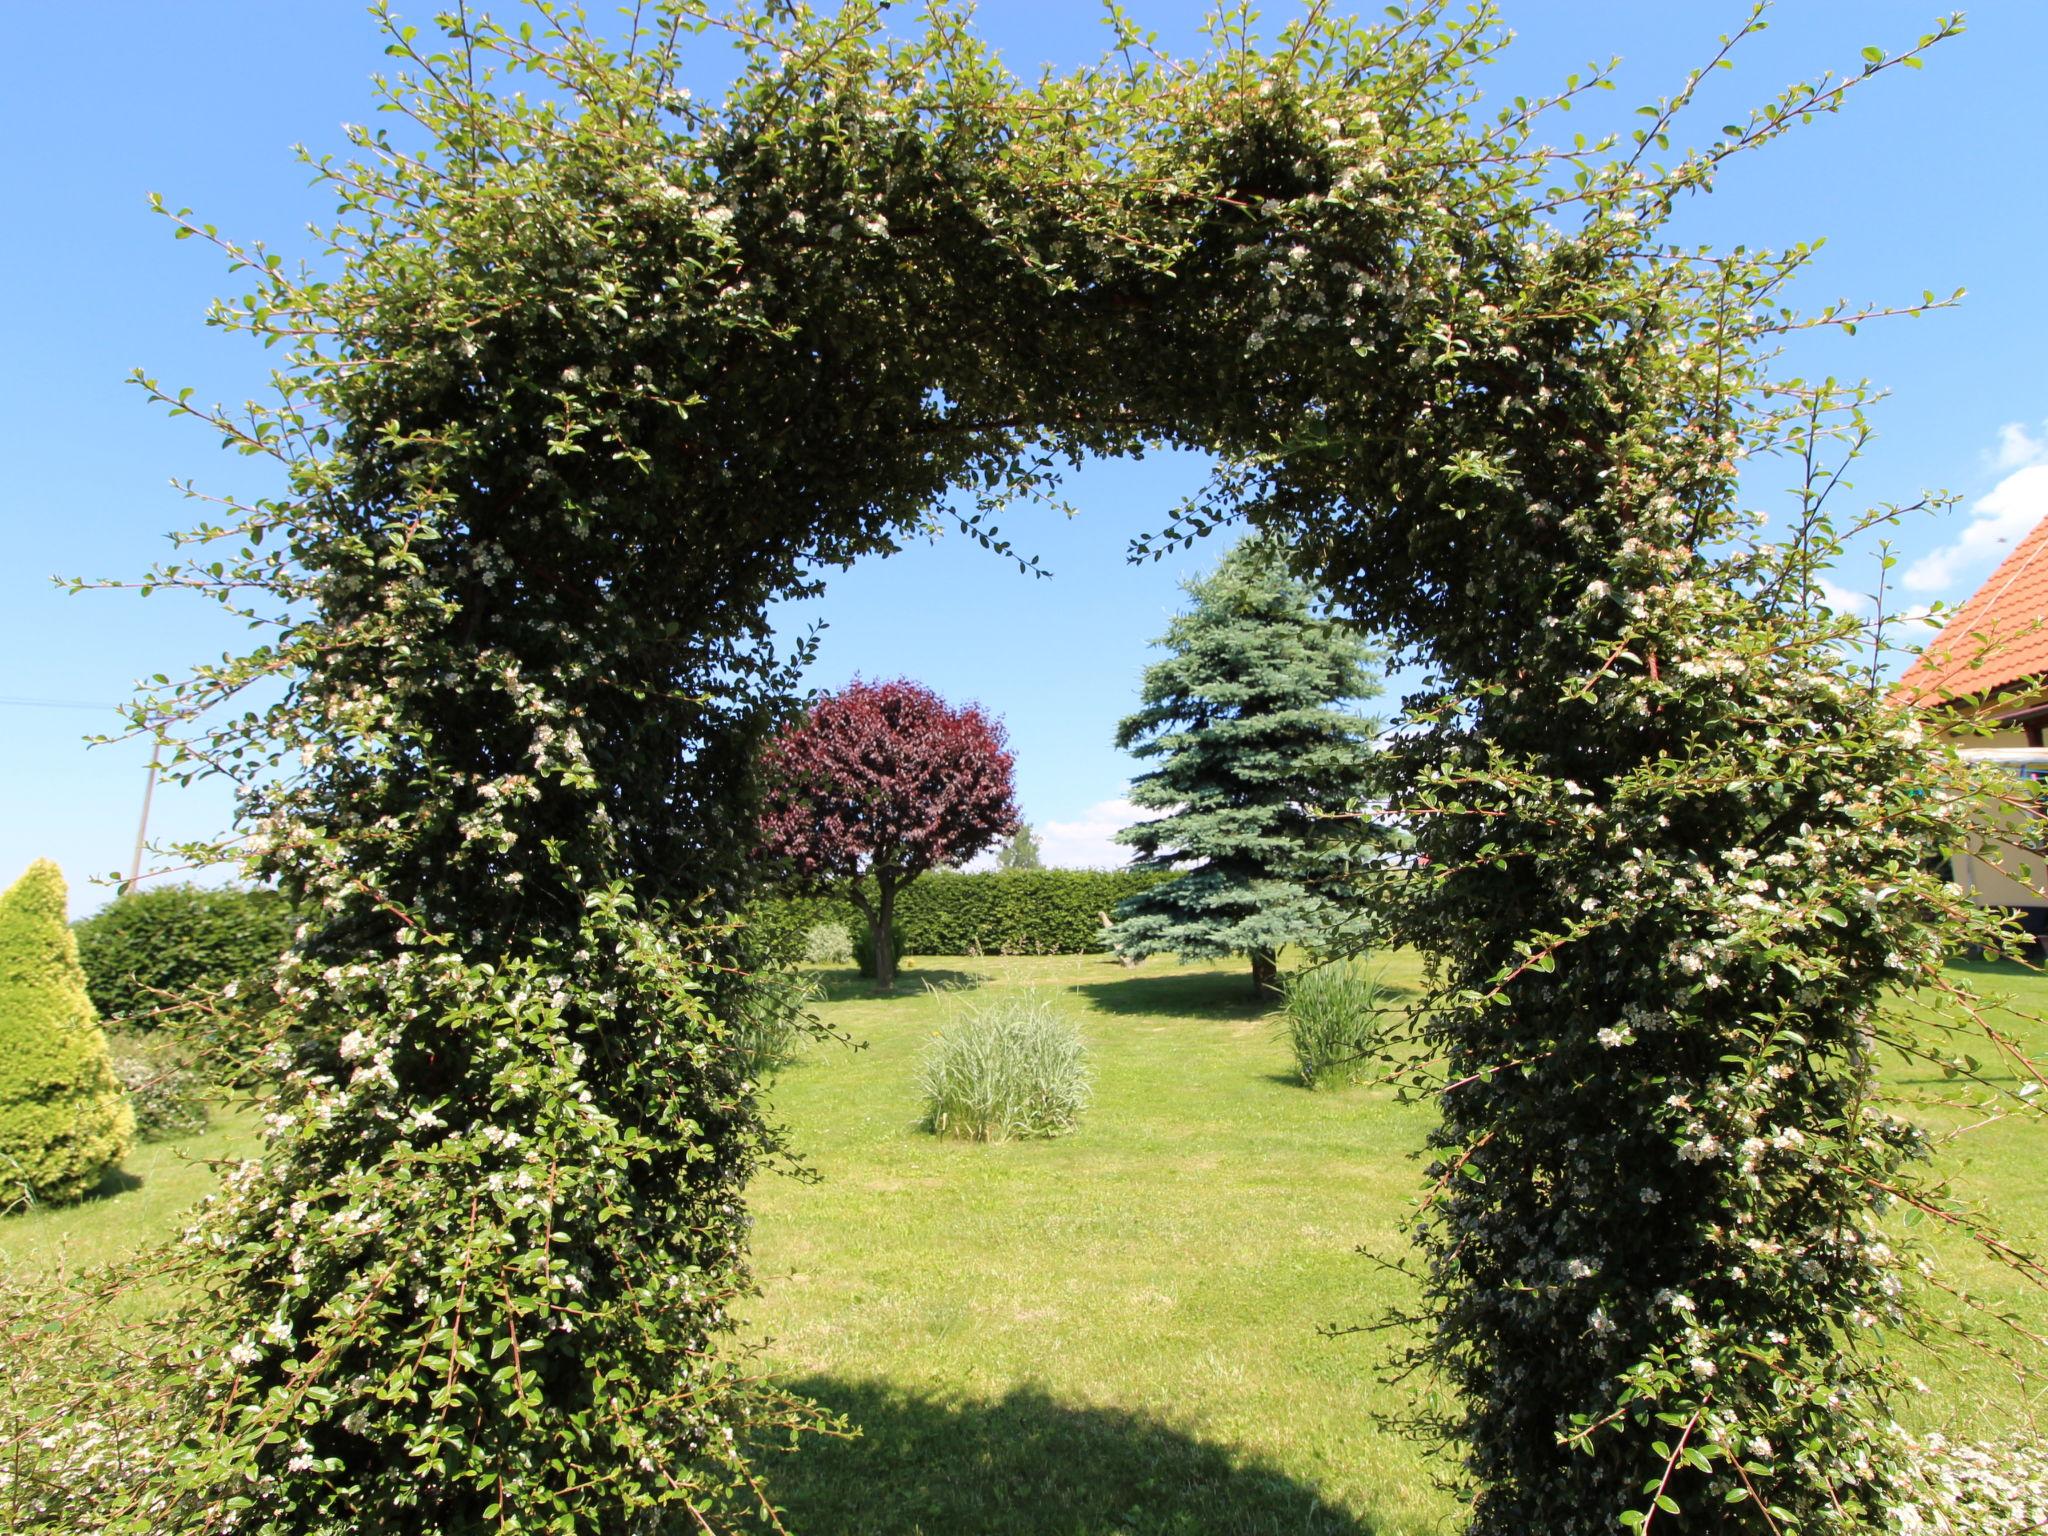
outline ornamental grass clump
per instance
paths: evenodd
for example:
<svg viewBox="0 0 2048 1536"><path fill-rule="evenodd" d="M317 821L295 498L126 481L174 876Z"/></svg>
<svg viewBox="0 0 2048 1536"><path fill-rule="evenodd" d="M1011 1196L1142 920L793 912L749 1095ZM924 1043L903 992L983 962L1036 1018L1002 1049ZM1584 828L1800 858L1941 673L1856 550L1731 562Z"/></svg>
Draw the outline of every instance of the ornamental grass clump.
<svg viewBox="0 0 2048 1536"><path fill-rule="evenodd" d="M728 1026L726 1040L736 1065L750 1078L757 1082L794 1063L801 1055L804 1043L814 1026L806 1009L823 999L823 990L812 977L790 972L756 977L757 985L741 997Z"/></svg>
<svg viewBox="0 0 2048 1536"><path fill-rule="evenodd" d="M841 967L854 963L854 948L851 933L845 925L830 921L813 924L806 930L803 941L802 959L808 964Z"/></svg>
<svg viewBox="0 0 2048 1536"><path fill-rule="evenodd" d="M1078 1030L1045 999L1029 994L992 999L965 1007L952 1025L932 1040L920 1065L920 1085L926 1107L924 1128L936 1134L987 1142L1060 1136L1073 1130L1090 1100L1091 1077L1086 1047Z"/></svg>
<svg viewBox="0 0 2048 1536"><path fill-rule="evenodd" d="M1380 1050L1382 1034L1381 979L1353 960L1318 965L1289 976L1284 983L1283 1017L1285 1034L1303 1082L1310 1088L1354 1082L1367 1075Z"/></svg>

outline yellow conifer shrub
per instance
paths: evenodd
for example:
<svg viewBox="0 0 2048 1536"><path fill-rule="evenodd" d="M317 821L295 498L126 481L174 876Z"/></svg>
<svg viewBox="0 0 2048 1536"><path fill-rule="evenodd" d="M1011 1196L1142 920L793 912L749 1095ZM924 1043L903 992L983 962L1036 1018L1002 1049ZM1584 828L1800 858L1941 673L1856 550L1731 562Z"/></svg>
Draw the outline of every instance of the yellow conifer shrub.
<svg viewBox="0 0 2048 1536"><path fill-rule="evenodd" d="M113 1070L67 920L67 891L60 869L51 861L39 860L0 897L0 1210L32 1203L65 1203L91 1193L128 1152L134 1140L135 1118Z"/></svg>

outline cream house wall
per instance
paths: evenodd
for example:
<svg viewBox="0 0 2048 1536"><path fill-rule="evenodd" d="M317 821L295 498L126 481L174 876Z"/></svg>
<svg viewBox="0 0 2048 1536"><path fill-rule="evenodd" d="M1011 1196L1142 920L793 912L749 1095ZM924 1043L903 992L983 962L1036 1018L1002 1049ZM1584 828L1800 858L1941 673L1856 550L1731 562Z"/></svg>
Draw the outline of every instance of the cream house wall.
<svg viewBox="0 0 2048 1536"><path fill-rule="evenodd" d="M2048 818L2041 812L1988 802L1984 808L1987 821L2010 830L2009 838L1978 838L1951 856L1951 876L1979 904L2048 912ZM2008 695L1991 708L1972 712L1983 727L1960 725L1943 732L1956 748L1973 755L1993 748L2016 754L2030 749L2039 754L2037 773L2048 780L2048 746L2043 745L2043 724L1991 726L1992 717L2032 708L2048 700L2048 689ZM2015 777L2036 765L2021 759L2008 764Z"/></svg>

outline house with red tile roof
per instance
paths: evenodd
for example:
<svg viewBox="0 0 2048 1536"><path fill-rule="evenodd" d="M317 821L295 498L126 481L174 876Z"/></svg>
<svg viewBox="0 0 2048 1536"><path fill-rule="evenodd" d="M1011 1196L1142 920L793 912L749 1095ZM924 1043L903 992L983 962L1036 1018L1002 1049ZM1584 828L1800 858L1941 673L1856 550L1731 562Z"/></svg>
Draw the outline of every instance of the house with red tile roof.
<svg viewBox="0 0 2048 1536"><path fill-rule="evenodd" d="M1972 745L2042 747L2044 724L2048 724L2048 519L2043 520L2014 547L1980 589L1957 609L1896 685L1892 697L1974 725Z"/></svg>
<svg viewBox="0 0 2048 1536"><path fill-rule="evenodd" d="M2022 780L2048 781L2048 747L2044 747L2044 727L2048 727L2048 519L2044 519L2014 547L1981 588L1957 609L1892 690L1893 701L1914 704L1927 713L1930 725L1946 729L1965 757L2002 768ZM1987 801L1987 814L2006 831L2006 839L1987 838L1952 853L1950 874L1979 903L2007 908L2048 948L2048 844L2040 811L2027 806L2023 795L2009 804L2000 796Z"/></svg>

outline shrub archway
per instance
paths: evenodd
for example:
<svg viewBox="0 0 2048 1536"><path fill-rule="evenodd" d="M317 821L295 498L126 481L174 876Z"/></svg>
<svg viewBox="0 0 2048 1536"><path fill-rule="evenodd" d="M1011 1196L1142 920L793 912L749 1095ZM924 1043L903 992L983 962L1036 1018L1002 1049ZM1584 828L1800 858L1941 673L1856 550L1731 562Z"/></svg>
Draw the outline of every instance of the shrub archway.
<svg viewBox="0 0 2048 1536"><path fill-rule="evenodd" d="M748 1516L750 1436L801 1417L720 1353L728 1302L746 1286L744 1183L774 1145L720 1036L747 989L753 766L794 674L771 645L763 608L891 540L957 492L972 532L1071 458L1188 443L1224 465L1168 538L1230 514L1283 534L1349 613L1430 663L1419 728L1388 755L1426 862L1388 898L1400 934L1430 951L1438 1159L1417 1222L1426 1305L1416 1358L1447 1378L1477 1533L1609 1532L1623 1519L1718 1531L1863 1530L1899 1465L1876 1336L1904 1321L1909 1262L1875 1236L1917 1139L1868 1104L1874 1006L1889 988L1934 974L1954 905L1921 859L1949 812L1909 731L1844 671L1840 626L1811 602L1812 537L1788 551L1752 542L1733 485L1745 454L1825 434L1833 399L1769 394L1763 363L1789 261L1676 253L1655 231L1730 155L1838 102L1853 80L1791 93L1713 149L1652 169L1670 114L1636 147L1563 156L1537 147L1538 102L1481 125L1467 111L1494 30L1432 4L1375 27L1310 14L1264 47L1227 19L1202 64L1156 58L1131 31L1100 68L1020 85L945 11L893 42L867 0L827 16L669 0L615 46L548 11L528 30L453 15L432 45L394 24L395 103L418 141L359 130L353 160L318 165L342 203L333 280L317 286L243 249L257 289L217 318L293 348L278 404L215 422L239 446L283 460L291 491L199 536L255 536L238 560L171 579L291 599L274 644L155 701L173 719L283 673L287 702L213 731L191 762L249 775L250 859L322 912L280 974L281 1018L317 1048L292 1071L263 1165L237 1176L193 1233L220 1358L198 1368L186 1486L196 1527L276 1531L711 1530ZM683 48L708 30L741 43L741 78L714 107L678 88Z"/></svg>

